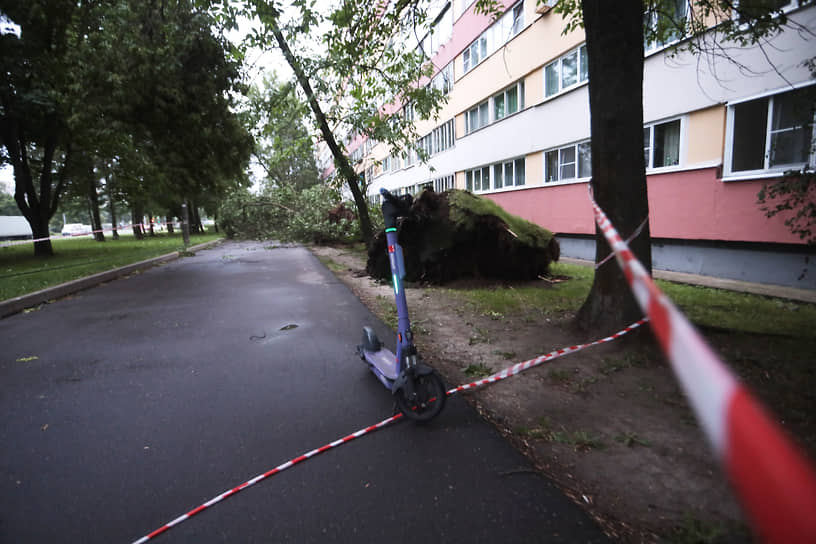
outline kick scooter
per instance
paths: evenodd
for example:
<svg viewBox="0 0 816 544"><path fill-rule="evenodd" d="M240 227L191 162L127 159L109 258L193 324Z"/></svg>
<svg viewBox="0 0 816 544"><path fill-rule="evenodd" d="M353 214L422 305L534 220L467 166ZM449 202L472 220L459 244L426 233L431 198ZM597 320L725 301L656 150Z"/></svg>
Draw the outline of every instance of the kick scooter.
<svg viewBox="0 0 816 544"><path fill-rule="evenodd" d="M392 392L398 409L409 419L422 422L428 421L438 415L444 407L446 396L445 384L431 367L423 363L414 346L405 292L401 282L404 275L404 265L402 249L397 240L397 217L408 215L412 201L411 194L396 197L382 187L379 192L383 197L382 210L384 218L387 248L398 315L397 350L396 355L383 346L373 330L367 326L363 328L362 344L357 346L358 354L384 386Z"/></svg>

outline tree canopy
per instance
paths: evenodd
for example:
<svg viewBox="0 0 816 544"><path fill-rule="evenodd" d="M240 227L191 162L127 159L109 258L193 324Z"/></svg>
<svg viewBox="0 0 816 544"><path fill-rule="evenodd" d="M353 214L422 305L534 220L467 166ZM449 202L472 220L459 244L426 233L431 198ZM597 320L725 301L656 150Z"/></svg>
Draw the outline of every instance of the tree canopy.
<svg viewBox="0 0 816 544"><path fill-rule="evenodd" d="M6 77L0 87L0 132L3 148L2 160L14 166L16 202L31 224L35 237L47 236L49 223L67 186L81 178L70 164L79 156L90 163L91 175L101 177L102 168L115 171L118 188L130 201L151 202L168 209L183 200L226 191L228 187L244 180L252 139L233 110L233 93L240 90L239 64L228 55L229 42L214 33L215 20L192 0L168 0L159 4L106 0L85 2L33 0L24 6L18 2L0 2L0 11L21 28L20 36L5 34L0 37L3 51L0 67ZM35 244L35 254L51 255L50 241ZM85 163L79 171L89 172Z"/></svg>

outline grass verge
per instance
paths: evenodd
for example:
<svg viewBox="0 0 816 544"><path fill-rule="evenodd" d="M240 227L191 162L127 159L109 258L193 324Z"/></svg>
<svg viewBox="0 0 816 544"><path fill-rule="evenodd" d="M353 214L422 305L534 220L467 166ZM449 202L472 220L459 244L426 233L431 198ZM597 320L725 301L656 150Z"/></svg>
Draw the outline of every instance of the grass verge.
<svg viewBox="0 0 816 544"><path fill-rule="evenodd" d="M682 311L699 327L748 333L816 339L816 305L789 301L770 297L656 280L657 284ZM577 311L590 291L594 272L591 268L577 265L557 263L550 268L554 277L567 276L570 280L552 285L544 284L519 287L496 286L463 290L451 289L446 291L473 306L476 311L483 315L518 313L537 315L554 315Z"/></svg>
<svg viewBox="0 0 816 544"><path fill-rule="evenodd" d="M51 238L55 256L48 258L41 258L33 256L33 248L30 243L0 248L0 300L5 300L97 273L184 249L182 235L162 233L154 237L137 240L130 235L121 235L118 241L108 237L105 242L97 242L89 238ZM221 234L191 235L190 242L194 245L218 239Z"/></svg>

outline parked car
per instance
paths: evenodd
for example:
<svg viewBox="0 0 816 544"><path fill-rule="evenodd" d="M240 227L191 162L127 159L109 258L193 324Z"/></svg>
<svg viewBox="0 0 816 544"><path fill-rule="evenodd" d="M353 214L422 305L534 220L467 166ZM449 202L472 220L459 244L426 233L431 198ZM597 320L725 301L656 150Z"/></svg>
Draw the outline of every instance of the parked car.
<svg viewBox="0 0 816 544"><path fill-rule="evenodd" d="M74 236L82 234L90 234L92 230L89 225L79 224L65 224L61 232L61 236Z"/></svg>

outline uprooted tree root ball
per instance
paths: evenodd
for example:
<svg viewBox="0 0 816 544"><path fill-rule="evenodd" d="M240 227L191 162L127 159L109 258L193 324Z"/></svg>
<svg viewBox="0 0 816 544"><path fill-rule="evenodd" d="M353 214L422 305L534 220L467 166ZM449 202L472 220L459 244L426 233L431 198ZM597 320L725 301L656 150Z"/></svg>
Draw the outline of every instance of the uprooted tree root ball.
<svg viewBox="0 0 816 544"><path fill-rule="evenodd" d="M484 278L506 280L529 280L549 275L549 263L558 260L560 253L559 244L551 232L519 217L509 214L492 201L461 190L454 190L439 193L425 189L412 205L411 214L401 219L398 225L398 240L404 251L406 280L437 284L464 278ZM387 279L391 276L386 247L385 233L378 232L369 248L366 272L374 278Z"/></svg>

